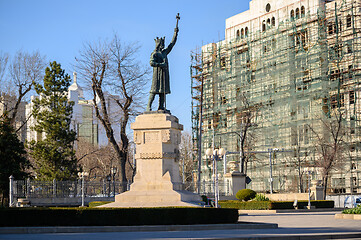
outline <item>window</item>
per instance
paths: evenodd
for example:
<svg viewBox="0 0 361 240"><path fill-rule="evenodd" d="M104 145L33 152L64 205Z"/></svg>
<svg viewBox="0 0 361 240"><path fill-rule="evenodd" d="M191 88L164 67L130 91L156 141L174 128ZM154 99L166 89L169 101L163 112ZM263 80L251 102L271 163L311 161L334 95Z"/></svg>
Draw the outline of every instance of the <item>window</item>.
<svg viewBox="0 0 361 240"><path fill-rule="evenodd" d="M294 10L291 10L290 16L292 21L294 18Z"/></svg>
<svg viewBox="0 0 361 240"><path fill-rule="evenodd" d="M355 102L355 91L350 91L349 96L349 104L354 104Z"/></svg>
<svg viewBox="0 0 361 240"><path fill-rule="evenodd" d="M297 127L291 127L291 145L293 146L298 145L298 140Z"/></svg>
<svg viewBox="0 0 361 240"><path fill-rule="evenodd" d="M238 30L237 29L236 34L237 39L239 39L240 35L240 31Z"/></svg>
<svg viewBox="0 0 361 240"><path fill-rule="evenodd" d="M353 77L353 66L351 65L348 66L348 71L349 79L352 79Z"/></svg>
<svg viewBox="0 0 361 240"><path fill-rule="evenodd" d="M300 11L298 7L296 10L296 16L295 14L296 19L298 19L300 15Z"/></svg>
<svg viewBox="0 0 361 240"><path fill-rule="evenodd" d="M347 29L348 28L350 28L352 24L352 20L351 15L347 15L346 22Z"/></svg>
<svg viewBox="0 0 361 240"><path fill-rule="evenodd" d="M244 36L244 29L242 27L241 32L241 37L243 40Z"/></svg>
<svg viewBox="0 0 361 240"><path fill-rule="evenodd" d="M334 110L334 108L338 107L339 104L340 107L344 107L344 94L342 93L340 94L338 96L338 94L331 96L331 106Z"/></svg>
<svg viewBox="0 0 361 240"><path fill-rule="evenodd" d="M305 15L305 7L303 6L301 6L301 17L304 17Z"/></svg>
<svg viewBox="0 0 361 240"><path fill-rule="evenodd" d="M329 23L328 24L328 34L331 35L334 33L333 27L333 23L331 22Z"/></svg>
<svg viewBox="0 0 361 240"><path fill-rule="evenodd" d="M225 96L221 96L221 102L222 106L223 104L227 104L227 98Z"/></svg>
<svg viewBox="0 0 361 240"><path fill-rule="evenodd" d="M248 27L246 27L245 30L245 37L248 37Z"/></svg>
<svg viewBox="0 0 361 240"><path fill-rule="evenodd" d="M349 54L353 52L352 44L352 40L348 40L346 43L346 53Z"/></svg>
<svg viewBox="0 0 361 240"><path fill-rule="evenodd" d="M266 6L266 12L269 12L271 9L271 5L268 3Z"/></svg>
<svg viewBox="0 0 361 240"><path fill-rule="evenodd" d="M265 21L263 21L262 26L262 32L264 32L266 30L266 26Z"/></svg>
<svg viewBox="0 0 361 240"><path fill-rule="evenodd" d="M275 17L272 17L272 26L275 26Z"/></svg>
<svg viewBox="0 0 361 240"><path fill-rule="evenodd" d="M223 56L220 60L220 64L222 69L224 69L226 66L226 58L224 57Z"/></svg>
<svg viewBox="0 0 361 240"><path fill-rule="evenodd" d="M352 163L352 165L351 169L353 170L357 169L357 165L354 163Z"/></svg>

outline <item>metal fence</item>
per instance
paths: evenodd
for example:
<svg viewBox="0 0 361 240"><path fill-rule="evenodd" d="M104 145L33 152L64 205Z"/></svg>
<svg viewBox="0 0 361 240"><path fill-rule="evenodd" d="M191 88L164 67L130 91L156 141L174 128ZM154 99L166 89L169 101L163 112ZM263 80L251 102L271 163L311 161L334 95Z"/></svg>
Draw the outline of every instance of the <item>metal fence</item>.
<svg viewBox="0 0 361 240"><path fill-rule="evenodd" d="M18 199L29 199L33 204L44 202L43 206L47 202L51 205L56 205L54 199L58 200L61 199L69 199L69 201L64 200L62 204L57 201L58 204L62 205L71 202L75 205L79 202L82 197L82 184L81 179L74 181L40 181L28 179L24 180L15 180L10 177L10 206L14 206L18 205ZM114 196L120 193L123 183L128 191L130 188L131 182L107 181L84 181L84 195L87 199L87 203L91 201L96 201L101 198L104 200L114 201ZM194 182L178 183L174 183L176 189L183 189L192 192L199 192L201 195L214 196L215 188L214 182L208 181L202 181L198 191L198 187ZM219 196L227 196L231 195L229 181L223 181L221 180L218 182ZM77 202L70 199L79 198Z"/></svg>
<svg viewBox="0 0 361 240"><path fill-rule="evenodd" d="M39 181L27 179L28 180L13 180L12 188L11 190L13 197L20 198L49 198L53 197L64 198L79 197L82 193L81 184L81 180L73 181ZM84 181L84 192L87 197L114 197L114 195L119 194L122 186L122 182L116 181L117 182L99 181ZM131 182L125 182L124 185L129 189Z"/></svg>
<svg viewBox="0 0 361 240"><path fill-rule="evenodd" d="M200 194L203 195L211 196L214 195L215 191L215 186L214 182L210 181L201 181L200 186ZM232 195L231 190L230 182L227 180L219 180L218 183L219 196L228 196Z"/></svg>
<svg viewBox="0 0 361 240"><path fill-rule="evenodd" d="M10 177L10 194L9 198L10 202L10 206L16 206L19 199L25 198L30 200L31 199L35 202L54 203L49 205L57 205L53 202L48 199L65 199L78 198L80 202L82 195L82 180L70 181L40 181L28 179L24 180L15 180ZM114 200L114 195L121 193L122 186L126 186L126 189L129 190L131 182L107 181L84 181L84 196L87 197L88 201L95 201L101 198L109 198L109 200ZM62 205L66 205L66 201L63 201ZM43 202L39 200L43 198ZM73 200L73 205L76 204Z"/></svg>

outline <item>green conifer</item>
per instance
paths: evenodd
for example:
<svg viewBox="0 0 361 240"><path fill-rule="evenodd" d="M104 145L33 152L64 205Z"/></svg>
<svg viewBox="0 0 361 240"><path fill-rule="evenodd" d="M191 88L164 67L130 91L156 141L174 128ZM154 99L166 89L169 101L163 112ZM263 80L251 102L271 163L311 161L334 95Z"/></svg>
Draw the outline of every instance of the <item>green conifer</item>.
<svg viewBox="0 0 361 240"><path fill-rule="evenodd" d="M50 180L54 179L61 180L75 179L77 171L77 162L73 146L76 139L76 133L71 128L71 119L74 103L68 101L67 92L71 80L68 74L66 74L59 64L54 61L45 69L44 85L35 85L35 89L40 98L33 99L33 113L36 123L33 128L37 133L41 133L45 139L30 142L31 155L34 159L35 163L34 169L37 175L37 179L44 180Z"/></svg>
<svg viewBox="0 0 361 240"><path fill-rule="evenodd" d="M0 117L0 180L0 191L2 194L3 198L8 196L9 190L9 178L11 175L16 179L23 179L29 175L26 172L26 170L30 165L30 164L26 157L26 152L23 144L18 138L13 127L10 122L10 118L5 114Z"/></svg>

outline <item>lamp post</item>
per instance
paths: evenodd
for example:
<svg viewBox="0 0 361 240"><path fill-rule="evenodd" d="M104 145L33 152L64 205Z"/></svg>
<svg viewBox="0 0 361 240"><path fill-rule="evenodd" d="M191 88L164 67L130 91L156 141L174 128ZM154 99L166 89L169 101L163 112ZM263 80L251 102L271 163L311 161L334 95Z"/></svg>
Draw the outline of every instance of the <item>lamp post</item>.
<svg viewBox="0 0 361 240"><path fill-rule="evenodd" d="M311 192L310 188L311 186L310 181L311 183L311 175L313 172L308 168L305 169L308 175L308 209L311 209Z"/></svg>
<svg viewBox="0 0 361 240"><path fill-rule="evenodd" d="M81 206L84 207L85 205L85 196L84 181L84 177L88 176L90 174L87 172L78 172L78 176L81 180L81 191L82 193L81 198L82 196L81 202Z"/></svg>
<svg viewBox="0 0 361 240"><path fill-rule="evenodd" d="M108 174L106 177L107 182L108 180L108 197L110 197L110 193L111 189L110 191L111 187L111 174Z"/></svg>
<svg viewBox="0 0 361 240"><path fill-rule="evenodd" d="M217 165L217 161L218 161L225 155L226 151L224 148L216 149L213 152L210 148L206 150L206 156L210 158L213 158L213 175L214 179L215 203L215 207L218 208L219 193L218 184L218 178Z"/></svg>
<svg viewBox="0 0 361 240"><path fill-rule="evenodd" d="M272 153L274 153L280 151L278 148L273 148L275 149L268 149L269 154L269 158L270 172L270 180L269 178L270 186L270 194L273 194L273 177L272 162Z"/></svg>
<svg viewBox="0 0 361 240"><path fill-rule="evenodd" d="M115 167L111 167L111 173L113 180L113 194L115 197L115 176L117 172L117 168Z"/></svg>

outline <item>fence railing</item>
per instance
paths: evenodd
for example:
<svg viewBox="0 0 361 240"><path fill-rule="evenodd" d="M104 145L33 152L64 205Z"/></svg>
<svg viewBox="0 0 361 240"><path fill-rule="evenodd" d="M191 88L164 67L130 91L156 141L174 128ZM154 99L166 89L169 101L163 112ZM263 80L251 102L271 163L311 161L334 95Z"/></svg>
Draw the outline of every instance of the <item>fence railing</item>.
<svg viewBox="0 0 361 240"><path fill-rule="evenodd" d="M52 198L50 197L64 198L79 197L82 193L81 184L81 180L73 181L39 181L27 179L28 180L13 180L12 188L11 191L14 197L21 198ZM87 197L114 197L114 195L119 194L123 183L118 181L113 182L101 181L84 181L84 192ZM124 185L129 189L131 182L125 182Z"/></svg>
<svg viewBox="0 0 361 240"><path fill-rule="evenodd" d="M28 179L24 180L15 180L10 177L10 206L16 206L18 198L35 199L58 199L82 198L82 184L81 179L74 181L41 181ZM96 198L110 198L114 199L115 195L120 193L123 186L125 186L128 191L130 188L131 182L109 181L88 181L84 180L84 196L92 201L96 201ZM208 181L202 181L199 187L199 194L204 195L213 196L215 191L214 182ZM229 182L220 180L218 184L219 192L220 196L230 196L230 187ZM198 192L198 186L192 182L183 183L175 183L177 189L181 189L193 192Z"/></svg>

